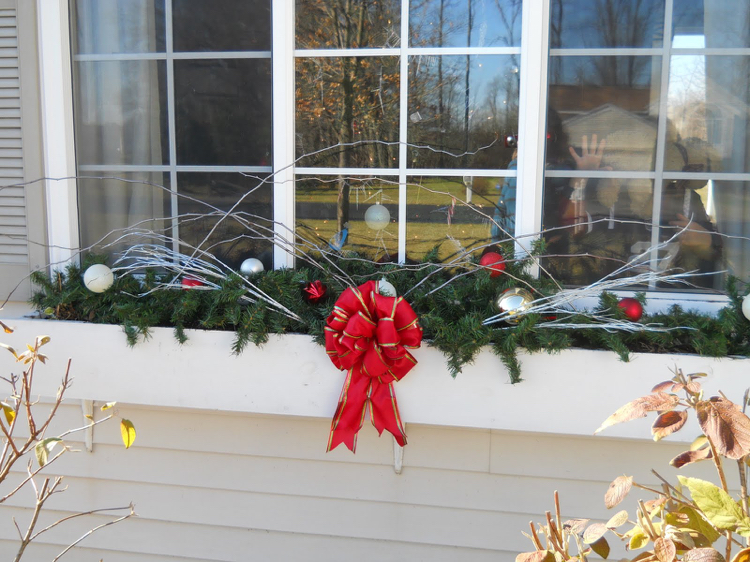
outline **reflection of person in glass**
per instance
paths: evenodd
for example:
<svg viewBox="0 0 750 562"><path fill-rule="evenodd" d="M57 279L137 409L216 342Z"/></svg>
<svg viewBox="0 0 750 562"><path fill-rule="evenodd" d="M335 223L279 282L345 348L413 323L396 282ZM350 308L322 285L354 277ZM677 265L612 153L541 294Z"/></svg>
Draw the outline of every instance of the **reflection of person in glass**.
<svg viewBox="0 0 750 562"><path fill-rule="evenodd" d="M553 275L564 282L576 285L589 284L610 273L634 257L648 250L652 245L653 182L649 179L619 178L594 179L578 178L546 178L544 205L545 228L570 227L550 231L546 236L548 254L567 256L549 260ZM660 253L657 267L661 270L677 268L687 271L712 272L720 251L720 237L712 234L715 229L696 190L706 182L675 181L663 186L659 241L669 240L679 228L690 227ZM555 111L550 110L547 152L548 170L612 170L611 166L604 166L606 142L593 135L582 137L580 153L569 145L561 122ZM665 168L674 170L697 171L710 167L710 157L694 143L687 145L674 140L667 143ZM710 278L698 277L691 280L697 284L712 283ZM622 166L622 170L633 169L631 164Z"/></svg>
<svg viewBox="0 0 750 562"><path fill-rule="evenodd" d="M506 240L515 235L516 193L517 185L517 181L516 177L506 177L502 182L497 184L495 188L500 190L498 201L496 205L491 228L491 236L493 241L497 241ZM508 165L509 170L517 170L517 156L518 152L516 148L513 153L512 158Z"/></svg>

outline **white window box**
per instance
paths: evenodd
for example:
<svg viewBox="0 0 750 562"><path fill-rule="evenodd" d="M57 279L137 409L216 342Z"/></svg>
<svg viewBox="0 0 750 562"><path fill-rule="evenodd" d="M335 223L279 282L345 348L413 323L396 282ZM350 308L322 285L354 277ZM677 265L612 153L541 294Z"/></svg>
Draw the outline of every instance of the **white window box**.
<svg viewBox="0 0 750 562"><path fill-rule="evenodd" d="M68 399L111 400L146 406L190 408L271 415L284 415L329 418L335 409L345 374L334 369L323 348L306 335L275 335L261 348L251 344L240 357L231 353L234 332L189 330L189 341L181 346L174 338L172 328L153 328L151 338L130 349L120 326L24 319L14 321L15 332L3 340L19 349L42 333L52 337L45 349L50 358L46 366L40 365L34 387L42 396L55 394L67 360L71 356L74 382L67 394ZM649 392L655 384L670 377L670 369L681 368L685 373L704 372L709 375L703 382L708 396L720 390L738 403L750 382L750 359L718 359L692 355L634 354L630 363L621 362L614 352L572 349L556 354L521 354L523 382L512 386L503 363L488 349L481 352L474 364L466 366L456 379L451 378L441 351L425 345L414 353L419 363L395 388L403 421L408 423L590 436L603 420L623 404ZM607 429L609 436L648 438L647 420ZM4 358L3 371L15 370L10 354ZM677 439L692 440L695 432L685 431Z"/></svg>

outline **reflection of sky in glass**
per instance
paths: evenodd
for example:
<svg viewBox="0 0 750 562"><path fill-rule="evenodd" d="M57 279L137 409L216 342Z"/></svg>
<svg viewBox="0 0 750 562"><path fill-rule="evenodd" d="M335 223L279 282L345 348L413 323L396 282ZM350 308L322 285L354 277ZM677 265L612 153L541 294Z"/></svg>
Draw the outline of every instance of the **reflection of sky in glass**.
<svg viewBox="0 0 750 562"><path fill-rule="evenodd" d="M750 3L746 0L724 0L720 1L694 0L680 0L674 2L673 15L673 45L676 49L686 46L677 44L678 37L692 35L705 37L704 46L710 48L735 47L750 47L750 30L747 24L750 13Z"/></svg>
<svg viewBox="0 0 750 562"><path fill-rule="evenodd" d="M629 47L642 48L661 47L663 32L664 0L551 0L550 9L550 48L584 48Z"/></svg>
<svg viewBox="0 0 750 562"><path fill-rule="evenodd" d="M520 46L521 34L521 0L418 0L410 3L410 25L411 45L423 47L461 47ZM471 13L471 26L469 26L469 13Z"/></svg>

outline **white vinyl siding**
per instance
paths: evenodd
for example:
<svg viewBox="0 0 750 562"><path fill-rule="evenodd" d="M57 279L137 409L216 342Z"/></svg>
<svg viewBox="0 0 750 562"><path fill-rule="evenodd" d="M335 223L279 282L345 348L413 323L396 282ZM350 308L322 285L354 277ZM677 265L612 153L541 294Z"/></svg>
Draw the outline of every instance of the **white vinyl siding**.
<svg viewBox="0 0 750 562"><path fill-rule="evenodd" d="M463 561L513 562L517 553L532 548L523 534L530 520L541 521L545 511L553 509L552 492L559 489L564 517L591 517L606 521L613 513L605 510L602 499L610 481L624 472L645 483L657 484L652 467L671 479L675 471L666 465L686 445L594 437L578 437L413 425L407 427L410 442L405 451L402 474L393 472L391 438L379 438L369 424L361 432L357 456L342 449L325 454L329 420L320 419L212 413L194 410L145 408L120 405L119 414L134 421L139 434L135 445L127 451L121 447L117 423L96 427L94 453L78 452L60 460L51 473L65 475L69 490L56 497L47 518L102 507L135 504L138 517L101 530L82 543L80 551L69 553L72 560L105 560L109 562L189 562L262 560ZM97 517L41 538L28 554L30 560L46 559L105 518ZM0 558L9 559L13 549L13 514L22 522L29 510L15 506L29 498L21 496L0 512ZM61 410L58 427L81 425L81 409L72 401Z"/></svg>

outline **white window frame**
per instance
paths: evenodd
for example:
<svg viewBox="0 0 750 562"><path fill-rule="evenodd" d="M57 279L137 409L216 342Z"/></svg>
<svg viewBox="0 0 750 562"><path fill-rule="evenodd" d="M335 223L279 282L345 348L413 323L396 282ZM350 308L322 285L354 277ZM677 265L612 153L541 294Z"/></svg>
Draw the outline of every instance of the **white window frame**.
<svg viewBox="0 0 750 562"><path fill-rule="evenodd" d="M44 164L50 263L55 267L77 259L79 244L75 153L74 149L70 22L68 0L36 0L39 14L40 71ZM517 251L528 251L541 228L543 187L545 170L544 159L548 78L547 73L550 0L523 0L520 58L519 143L517 174ZM294 32L294 0L273 0L272 18L274 221L278 244L274 246L274 267L293 267L293 256L284 249L284 241L291 241L290 235L295 223L294 184L296 175L308 173L322 174L340 171L320 168L308 169L295 167L294 116L294 78L295 56L334 56L336 51L296 51ZM728 299L722 295L661 292L649 292L650 311L678 304L713 313L726 304ZM384 175L399 176L399 215L406 216L406 181L408 175L477 176L513 176L508 170L473 170L451 169L436 171L402 169L381 170ZM401 85L408 74L408 54L430 54L430 49L408 47L407 42L401 41ZM400 115L401 138L406 139L407 96L401 96ZM399 257L405 257L406 221L399 222ZM402 3L401 26L402 37L408 37L408 7ZM509 50L505 48L471 49L478 54L502 54ZM406 146L402 143L400 162L406 162ZM361 172L369 175L379 171L368 169ZM582 306L591 306L593 302L583 301ZM440 49L442 55L450 50Z"/></svg>

